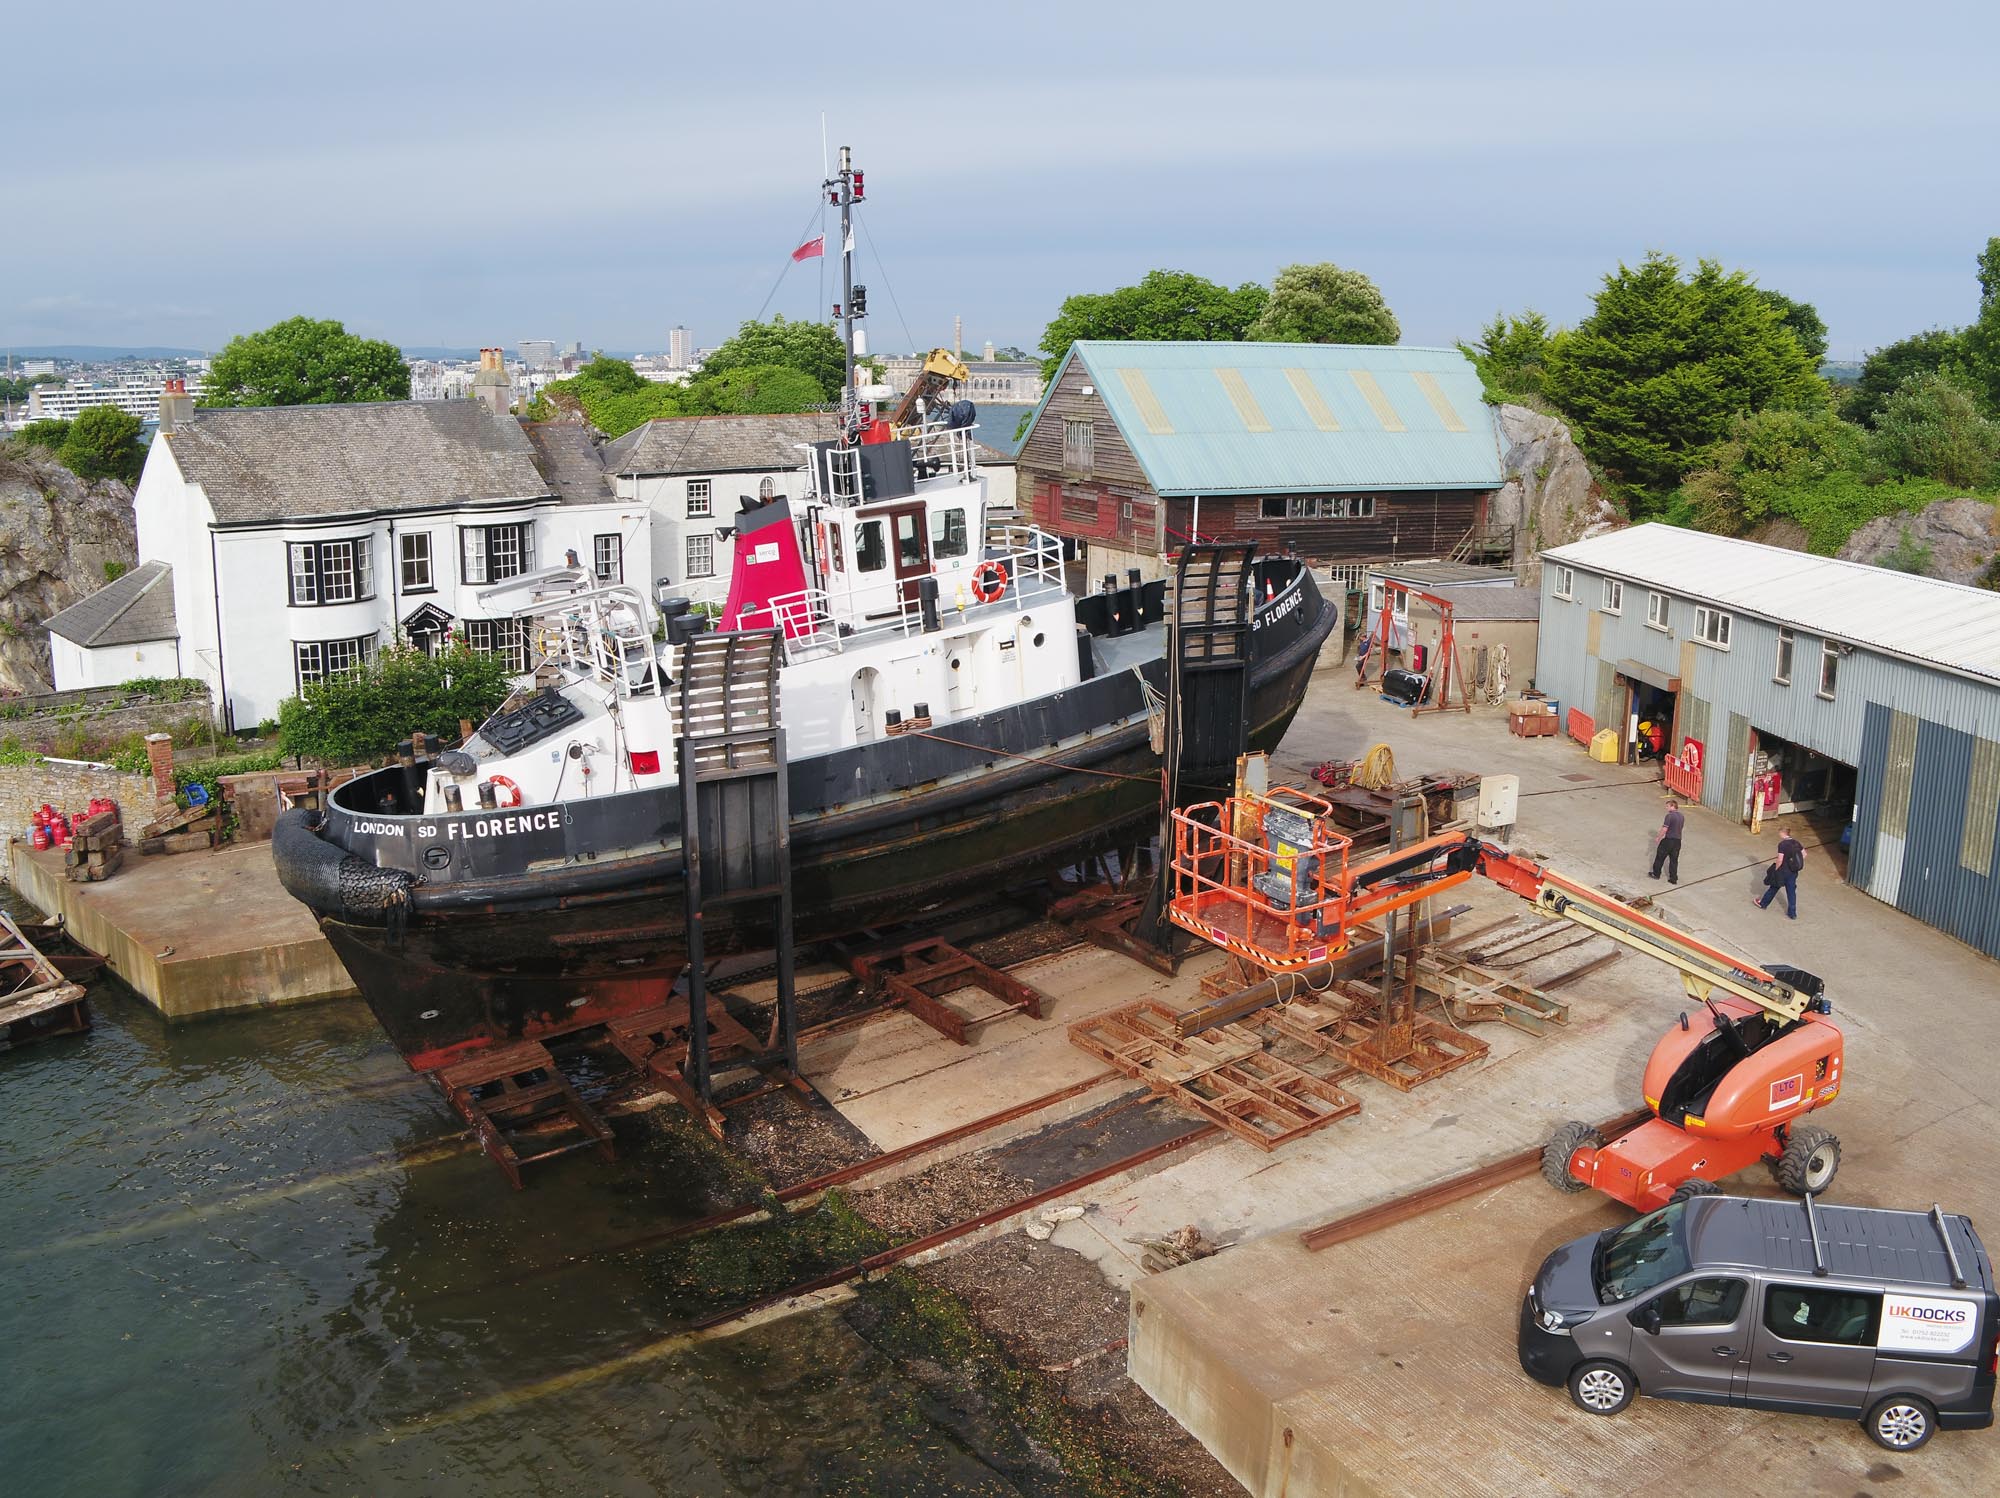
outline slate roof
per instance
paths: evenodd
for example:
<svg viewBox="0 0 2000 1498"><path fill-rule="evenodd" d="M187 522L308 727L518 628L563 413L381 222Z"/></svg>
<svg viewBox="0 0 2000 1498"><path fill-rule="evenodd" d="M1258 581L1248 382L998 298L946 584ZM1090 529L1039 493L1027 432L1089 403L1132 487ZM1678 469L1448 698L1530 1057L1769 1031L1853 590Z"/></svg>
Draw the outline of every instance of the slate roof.
<svg viewBox="0 0 2000 1498"><path fill-rule="evenodd" d="M549 497L553 488L537 469L534 446L515 418L496 415L479 401L459 400L312 405L291 407L199 409L164 438L186 479L201 485L222 525L443 507L455 504Z"/></svg>
<svg viewBox="0 0 2000 1498"><path fill-rule="evenodd" d="M1505 479L1494 416L1470 360L1456 349L1283 343L1088 340L1075 342L1035 418L1059 389L1070 360L1081 360L1155 492L1163 496L1437 489L1498 489Z"/></svg>
<svg viewBox="0 0 2000 1498"><path fill-rule="evenodd" d="M799 446L836 437L839 426L833 413L787 415L744 415L662 418L651 421L604 445L603 454L605 471L615 474L672 475L740 471L777 471L805 466Z"/></svg>
<svg viewBox="0 0 2000 1498"><path fill-rule="evenodd" d="M100 589L44 621L50 632L85 648L128 645L178 638L170 564L151 560L136 567Z"/></svg>
<svg viewBox="0 0 2000 1498"><path fill-rule="evenodd" d="M599 453L606 473L617 475L693 475L737 471L773 472L804 467L800 445L837 438L840 429L833 413L657 418L603 445ZM1016 460L1008 453L975 440L975 457L981 466L1012 467Z"/></svg>
<svg viewBox="0 0 2000 1498"><path fill-rule="evenodd" d="M1550 549L1542 558L1670 592L1898 657L2000 682L2000 594L1974 587L1657 523L1647 523Z"/></svg>
<svg viewBox="0 0 2000 1498"><path fill-rule="evenodd" d="M534 448L534 463L551 490L566 504L609 503L615 498L609 476L603 466L604 445L593 429L579 422L524 422L520 424Z"/></svg>

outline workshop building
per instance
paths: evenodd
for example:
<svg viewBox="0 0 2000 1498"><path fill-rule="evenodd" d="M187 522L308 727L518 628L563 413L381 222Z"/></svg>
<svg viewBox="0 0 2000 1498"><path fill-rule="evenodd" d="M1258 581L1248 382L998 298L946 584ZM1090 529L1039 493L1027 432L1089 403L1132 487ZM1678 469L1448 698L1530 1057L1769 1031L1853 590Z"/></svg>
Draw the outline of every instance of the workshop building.
<svg viewBox="0 0 2000 1498"><path fill-rule="evenodd" d="M1991 955L2000 955L2000 593L1653 523L1550 549L1543 556L1537 684L1562 704L1566 732L1584 743L1606 727L1617 732L1621 758L1644 752L1638 725L1651 720L1665 726L1666 780L1722 814L1754 824L1783 816L1848 882Z"/></svg>

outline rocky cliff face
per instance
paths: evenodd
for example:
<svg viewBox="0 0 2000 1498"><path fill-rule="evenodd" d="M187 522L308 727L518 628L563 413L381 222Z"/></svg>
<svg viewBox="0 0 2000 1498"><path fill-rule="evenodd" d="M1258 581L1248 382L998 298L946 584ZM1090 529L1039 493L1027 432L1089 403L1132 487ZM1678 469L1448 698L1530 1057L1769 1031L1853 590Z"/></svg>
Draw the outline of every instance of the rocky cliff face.
<svg viewBox="0 0 2000 1498"><path fill-rule="evenodd" d="M2000 510L1990 501L1960 498L1935 502L1912 514L1878 517L1855 531L1837 553L1841 559L1877 564L1900 550L1905 557L1928 555L1926 574L1957 583L1978 584L1993 566L2000 551Z"/></svg>
<svg viewBox="0 0 2000 1498"><path fill-rule="evenodd" d="M50 690L50 652L43 620L106 584L106 563L137 564L136 536L131 489L117 481L82 481L41 449L0 446L0 690L34 692Z"/></svg>
<svg viewBox="0 0 2000 1498"><path fill-rule="evenodd" d="M1489 513L1491 525L1515 527L1514 565L1527 585L1539 584L1540 550L1609 531L1625 524L1624 518L1603 495L1563 421L1516 405L1501 405L1497 410L1507 480L1492 502Z"/></svg>

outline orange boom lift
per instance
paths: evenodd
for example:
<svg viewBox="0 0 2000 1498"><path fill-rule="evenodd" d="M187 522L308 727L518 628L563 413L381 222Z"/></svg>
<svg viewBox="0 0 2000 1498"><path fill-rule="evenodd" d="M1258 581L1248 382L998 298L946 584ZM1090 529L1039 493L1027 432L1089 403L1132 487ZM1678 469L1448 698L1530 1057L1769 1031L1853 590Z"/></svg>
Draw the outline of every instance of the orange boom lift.
<svg viewBox="0 0 2000 1498"><path fill-rule="evenodd" d="M1653 1049L1641 1085L1652 1119L1608 1143L1586 1123L1563 1124L1544 1149L1543 1175L1566 1192L1594 1187L1644 1212L1689 1194L1714 1192L1716 1181L1763 1160L1788 1191L1818 1193L1833 1179L1841 1153L1835 1135L1797 1120L1835 1100L1842 1082L1843 1040L1818 977L1790 966L1749 964L1602 893L1464 832L1440 834L1399 849L1352 856L1351 840L1336 831L1328 802L1286 787L1259 793L1239 787L1237 795L1175 811L1168 918L1181 927L1276 974L1313 969L1347 952L1353 931L1481 875L1525 899L1545 918L1568 920L1675 967L1688 994L1707 1009L1708 1023L1694 1026L1685 1012Z"/></svg>

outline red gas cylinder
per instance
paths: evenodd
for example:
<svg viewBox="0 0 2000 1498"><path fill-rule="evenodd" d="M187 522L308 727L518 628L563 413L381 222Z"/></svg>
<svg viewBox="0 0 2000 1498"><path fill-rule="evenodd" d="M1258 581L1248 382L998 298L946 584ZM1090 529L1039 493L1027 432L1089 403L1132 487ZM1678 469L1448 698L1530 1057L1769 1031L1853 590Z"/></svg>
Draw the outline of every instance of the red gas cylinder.
<svg viewBox="0 0 2000 1498"><path fill-rule="evenodd" d="M46 826L37 821L31 832L31 847L38 851L47 851L51 845L50 836Z"/></svg>

